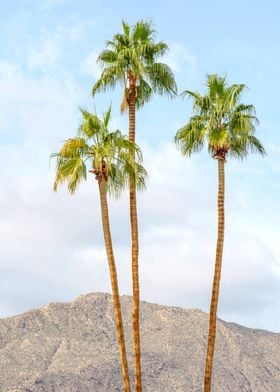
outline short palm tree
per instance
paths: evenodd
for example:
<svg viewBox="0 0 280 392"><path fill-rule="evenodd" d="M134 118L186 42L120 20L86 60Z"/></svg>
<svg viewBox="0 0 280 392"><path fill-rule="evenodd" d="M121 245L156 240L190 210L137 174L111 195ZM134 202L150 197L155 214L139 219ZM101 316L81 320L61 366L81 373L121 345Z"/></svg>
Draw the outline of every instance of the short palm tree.
<svg viewBox="0 0 280 392"><path fill-rule="evenodd" d="M209 324L208 344L205 370L204 391L209 392L211 389L211 376L216 333L216 323L222 262L223 247L224 239L224 169L227 156L243 159L246 158L249 152L257 152L264 155L265 151L261 143L254 135L255 131L255 127L258 123L253 106L240 103L241 95L245 88L245 84L234 84L230 86L227 83L225 77L220 77L216 75L207 75L207 91L206 95L200 95L199 93L186 90L183 94L193 99L193 109L194 115L190 118L189 122L178 131L175 137L175 141L179 146L183 155L190 156L195 152L200 151L206 142L210 154L218 163L218 233L216 251L215 269L213 282Z"/></svg>
<svg viewBox="0 0 280 392"><path fill-rule="evenodd" d="M59 184L65 182L68 184L68 189L71 194L75 192L81 180L87 179L87 166L90 165L90 172L94 174L98 184L100 197L103 231L106 250L109 267L112 291L117 335L119 347L124 388L126 392L131 392L127 360L123 326L116 268L111 237L107 197L107 192L117 196L132 178L136 187L144 188L145 171L139 162L141 161L141 153L139 148L133 143L129 141L123 136L119 130L112 132L108 130L111 108L104 114L102 121L95 115L81 109L82 117L82 122L79 128L77 137L68 139L61 148L60 152L51 156L57 158L57 165L54 189L56 191ZM131 152L137 156L137 161L131 159Z"/></svg>
<svg viewBox="0 0 280 392"><path fill-rule="evenodd" d="M162 41L156 42L156 37L157 33L154 29L150 20L145 21L141 20L132 26L122 21L123 32L115 35L112 40L106 42L106 49L102 51L98 58L98 62L102 65L103 70L99 80L95 84L92 91L94 96L99 91L105 91L110 88L114 88L116 84L121 84L124 88L121 106L122 113L128 108L129 124L129 129L128 136L130 141L135 142L135 110L141 107L150 100L154 92L171 96L176 94L177 89L174 77L170 68L165 64L158 62L158 59L168 51L168 45ZM130 183L130 212L132 247L132 268L133 298L132 321L133 326L134 350L135 391L138 392L142 390L141 375L140 335L139 324L139 305L140 297L138 267L138 253L139 255L137 212L136 193L133 179Z"/></svg>

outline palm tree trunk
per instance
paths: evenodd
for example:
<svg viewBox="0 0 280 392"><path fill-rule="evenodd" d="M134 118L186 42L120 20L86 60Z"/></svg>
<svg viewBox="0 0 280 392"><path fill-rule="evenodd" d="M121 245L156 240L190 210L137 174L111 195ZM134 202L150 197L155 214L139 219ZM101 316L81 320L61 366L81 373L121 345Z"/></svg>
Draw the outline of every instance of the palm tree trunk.
<svg viewBox="0 0 280 392"><path fill-rule="evenodd" d="M120 355L121 363L121 367L124 386L124 392L131 392L127 360L125 342L124 337L124 333L121 310L120 298L119 293L116 267L114 258L112 242L110 228L108 207L107 198L106 182L103 176L98 182L99 184L99 188L101 208L102 221L104 238L107 256L109 267L113 300L117 335Z"/></svg>
<svg viewBox="0 0 280 392"><path fill-rule="evenodd" d="M223 246L224 240L224 196L225 192L224 171L225 159L218 156L218 235L216 248L216 252L215 269L212 290L212 297L211 302L209 323L208 342L205 370L204 388L204 392L211 392L211 381L213 358L215 344L216 332L217 306L218 308L219 291L222 263Z"/></svg>
<svg viewBox="0 0 280 392"><path fill-rule="evenodd" d="M132 246L132 282L133 288L132 311L133 347L134 345L134 369L135 391L140 392L142 391L141 373L141 362L140 339L140 328L139 315L140 299L139 276L138 256L139 252L138 229L137 212L136 186L134 180L130 179L129 187L130 207L131 238ZM135 143L135 120L136 86L136 79L132 77L130 80L128 105L129 113L129 140ZM133 152L133 159L135 159L135 155Z"/></svg>

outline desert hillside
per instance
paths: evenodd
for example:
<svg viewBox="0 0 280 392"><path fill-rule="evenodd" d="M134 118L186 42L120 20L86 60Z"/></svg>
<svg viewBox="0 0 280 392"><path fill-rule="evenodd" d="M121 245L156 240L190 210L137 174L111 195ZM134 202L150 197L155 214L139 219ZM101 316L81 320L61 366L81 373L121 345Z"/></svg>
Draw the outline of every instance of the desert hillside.
<svg viewBox="0 0 280 392"><path fill-rule="evenodd" d="M118 359L118 350L115 333L111 298L110 294L94 293L81 296L69 303L52 303L42 308L33 310L17 316L0 320L0 390L4 392L89 392L122 391L121 374ZM176 391L189 392L202 392L203 372L208 322L206 314L199 310L175 308L142 302L141 307L143 378L144 392L171 392ZM280 334L260 330L250 329L234 324L218 321L217 344L214 366L213 383L213 392L280 392ZM132 372L132 349L130 327L130 297L123 296L122 301L130 369Z"/></svg>

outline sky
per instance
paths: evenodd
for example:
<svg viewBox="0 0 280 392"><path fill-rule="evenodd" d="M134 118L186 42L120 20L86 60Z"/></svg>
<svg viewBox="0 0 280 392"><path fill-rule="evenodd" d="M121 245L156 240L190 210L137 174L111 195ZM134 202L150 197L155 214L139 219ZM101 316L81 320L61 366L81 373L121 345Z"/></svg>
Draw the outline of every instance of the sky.
<svg viewBox="0 0 280 392"><path fill-rule="evenodd" d="M0 57L0 317L7 317L53 302L70 301L82 294L99 291L111 292L102 232L97 185L92 177L82 184L74 196L69 195L65 186L53 193L55 162L50 162L50 154L59 150L64 140L75 135L81 117L78 108L82 107L101 115L111 102L113 107L111 128L127 132L127 116L121 115L119 109L122 93L120 88L99 95L92 101L91 89L101 73L95 58L115 33L120 32L122 19L131 24L140 19L152 19L160 40L167 42L170 49L162 60L173 69L180 93L186 89L204 92L206 74L215 73L226 76L229 83L245 83L247 87L241 101L255 106L260 123L256 134L266 148L267 156L250 155L246 161L229 160L226 164L226 223L223 267L218 314L220 318L247 326L280 332L280 246L279 237L280 137L279 102L278 96L280 52L279 48L280 32L279 23L280 5L278 1L204 1L156 0L152 1L40 0L13 0L1 3ZM205 150L188 158L183 158L172 141L176 131L187 122L191 114L191 102L179 96L174 99L155 95L152 101L137 113L137 142L143 149L145 167L149 174L147 190L138 195L141 299L155 303L191 308L209 309L215 255L217 216L217 163ZM131 294L130 238L127 191L119 201L110 200L111 225L121 294Z"/></svg>

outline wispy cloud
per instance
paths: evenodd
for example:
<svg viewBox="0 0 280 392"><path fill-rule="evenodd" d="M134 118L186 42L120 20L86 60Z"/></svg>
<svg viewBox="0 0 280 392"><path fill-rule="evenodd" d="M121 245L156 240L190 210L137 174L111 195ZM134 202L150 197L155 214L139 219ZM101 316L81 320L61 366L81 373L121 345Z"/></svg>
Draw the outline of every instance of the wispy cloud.
<svg viewBox="0 0 280 392"><path fill-rule="evenodd" d="M19 76L20 74L20 69L18 65L7 61L2 59L0 59L0 80L8 81L13 80Z"/></svg>
<svg viewBox="0 0 280 392"><path fill-rule="evenodd" d="M37 44L37 48L33 48L28 52L27 57L27 64L28 68L32 71L39 68L42 72L48 73L56 69L58 65L58 60L62 57L62 52L61 48L59 44L56 40L44 39Z"/></svg>
<svg viewBox="0 0 280 392"><path fill-rule="evenodd" d="M50 119L43 131L36 138L36 145L30 142L38 131L37 122L29 122L30 129L27 144L17 148L4 146L1 150L2 187L1 202L5 207L0 226L1 263L0 270L2 292L0 307L3 316L54 300L68 300L81 293L99 290L110 290L101 227L98 194L95 181L91 177L72 198L63 187L56 195L52 193L53 170L49 172L46 139L57 125L55 119ZM139 213L141 250L140 271L143 299L167 304L208 309L212 278L216 236L216 166L213 160L206 161L197 157L185 161L171 144L166 143L156 148L145 147L144 154L150 177L147 191L139 196ZM251 225L243 225L237 210L241 201L237 198L228 210L228 223L225 246L224 269L222 284L220 316L250 325L278 329L278 318L274 315L271 303L277 305L278 291L278 276L274 268L274 254L269 249L260 232L251 233ZM131 294L130 269L129 221L126 196L117 202L110 202L113 239L115 244L121 292ZM45 113L55 113L57 106L53 96L49 96ZM12 164L11 172L4 166L12 152L16 159ZM65 107L63 118L73 117L74 107ZM66 124L60 123L62 130L61 135L71 136ZM228 190L228 197L235 200L235 191ZM39 95L33 92L34 104ZM28 288L22 296L22 286ZM233 207L235 219L231 219ZM59 132L56 128L56 140ZM13 172L12 180L8 180Z"/></svg>
<svg viewBox="0 0 280 392"><path fill-rule="evenodd" d="M188 51L187 48L180 44L176 43L171 43L169 46L169 51L164 57L162 61L169 65L173 72L180 77L182 74L191 76L196 70L197 65L197 61L196 56Z"/></svg>
<svg viewBox="0 0 280 392"><path fill-rule="evenodd" d="M89 53L84 60L81 65L81 69L84 73L93 77L97 80L100 76L101 72L101 68L100 67L97 63L97 60L99 53L98 51L93 51Z"/></svg>

